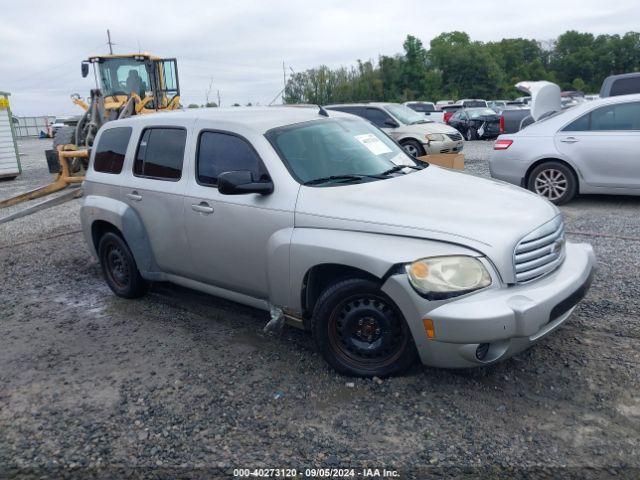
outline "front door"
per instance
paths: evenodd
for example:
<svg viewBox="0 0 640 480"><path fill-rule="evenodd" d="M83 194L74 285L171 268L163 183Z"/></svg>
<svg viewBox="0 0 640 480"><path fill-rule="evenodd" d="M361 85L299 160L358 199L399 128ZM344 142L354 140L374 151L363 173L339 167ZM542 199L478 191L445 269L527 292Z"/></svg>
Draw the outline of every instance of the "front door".
<svg viewBox="0 0 640 480"><path fill-rule="evenodd" d="M276 182L274 193L267 195L253 193L240 195L222 195L217 189L217 178L220 173L237 170L250 170L255 181L268 180L269 174L257 152L248 140L233 133L215 130L203 130L199 134L194 176L191 180L184 206L187 232L196 279L223 288L265 300L269 295L268 270L268 259L276 257L270 247L281 243L275 237L280 234L289 236L294 223L295 194L290 198L280 191ZM288 278L282 278L282 282L288 282Z"/></svg>
<svg viewBox="0 0 640 480"><path fill-rule="evenodd" d="M603 106L598 108L579 117L556 134L555 141L558 150L577 165L585 182L589 185L614 188L633 188L640 189L640 102L629 102Z"/></svg>

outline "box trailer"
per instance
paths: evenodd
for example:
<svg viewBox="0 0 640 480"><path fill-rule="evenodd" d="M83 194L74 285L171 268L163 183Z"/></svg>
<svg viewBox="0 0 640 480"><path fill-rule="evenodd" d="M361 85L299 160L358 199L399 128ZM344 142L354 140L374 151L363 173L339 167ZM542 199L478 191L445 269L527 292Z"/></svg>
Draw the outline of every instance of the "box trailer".
<svg viewBox="0 0 640 480"><path fill-rule="evenodd" d="M17 177L21 172L21 168L16 139L16 133L14 125L14 118L11 112L9 100L9 93L0 91L0 178L7 178L12 179Z"/></svg>

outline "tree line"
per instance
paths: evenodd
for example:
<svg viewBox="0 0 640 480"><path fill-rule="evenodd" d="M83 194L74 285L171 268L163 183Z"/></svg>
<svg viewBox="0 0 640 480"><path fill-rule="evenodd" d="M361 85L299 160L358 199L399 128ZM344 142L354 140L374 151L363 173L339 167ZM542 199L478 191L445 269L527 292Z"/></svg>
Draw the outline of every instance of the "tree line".
<svg viewBox="0 0 640 480"><path fill-rule="evenodd" d="M527 80L548 80L556 83L564 90L577 90L587 93L597 93L604 78L609 75L640 70L640 32L629 32L623 35L597 35L569 30L552 41L545 42L521 38L505 39L495 42L472 41L467 33L456 31L441 34L430 41L428 50L417 37L408 35L403 44L404 52L393 56L379 56L378 60L357 61L353 66L332 69L324 65L294 74L288 80L285 90L285 102L320 104L365 101L381 101L400 102L412 100L428 100L469 98L510 99L523 95L513 87L517 82Z"/></svg>

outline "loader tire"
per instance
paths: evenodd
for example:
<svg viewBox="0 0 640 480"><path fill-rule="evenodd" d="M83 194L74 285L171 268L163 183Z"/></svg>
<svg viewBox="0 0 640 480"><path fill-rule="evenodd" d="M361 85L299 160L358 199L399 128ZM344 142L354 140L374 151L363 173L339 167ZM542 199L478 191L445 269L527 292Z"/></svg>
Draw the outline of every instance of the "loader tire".
<svg viewBox="0 0 640 480"><path fill-rule="evenodd" d="M57 150L58 146L63 146L69 144L75 145L75 136L76 127L66 126L59 129L53 139L53 149L59 173L60 169L60 164ZM75 173L81 170L82 164L79 158L74 158L71 163L70 166L71 173ZM50 172L52 173L50 167Z"/></svg>

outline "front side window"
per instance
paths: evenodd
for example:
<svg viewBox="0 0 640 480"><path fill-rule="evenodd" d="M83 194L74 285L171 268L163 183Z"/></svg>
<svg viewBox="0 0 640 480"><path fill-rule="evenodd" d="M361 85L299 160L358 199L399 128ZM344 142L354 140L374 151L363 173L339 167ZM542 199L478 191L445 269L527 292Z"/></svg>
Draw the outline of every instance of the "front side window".
<svg viewBox="0 0 640 480"><path fill-rule="evenodd" d="M568 132L589 131L635 131L640 130L640 102L633 102L604 106L583 115L566 126L563 130Z"/></svg>
<svg viewBox="0 0 640 480"><path fill-rule="evenodd" d="M144 129L140 140L134 164L134 175L152 178L160 180L170 180L175 181L180 179L182 171L186 138L186 130L181 128L167 128L156 127Z"/></svg>
<svg viewBox="0 0 640 480"><path fill-rule="evenodd" d="M96 150L93 167L96 172L115 174L121 173L125 157L126 150L129 142L132 131L131 127L116 127L104 131L101 135Z"/></svg>
<svg viewBox="0 0 640 480"><path fill-rule="evenodd" d="M213 186L217 184L217 177L224 172L243 170L251 171L256 182L266 180L268 176L260 158L251 145L245 140L235 135L219 132L203 131L200 136L197 157L197 179L200 184Z"/></svg>
<svg viewBox="0 0 640 480"><path fill-rule="evenodd" d="M388 178L380 174L399 165L416 166L416 162L405 153L403 149L382 132L364 120L333 117L323 120L318 120L277 128L269 131L265 135L274 147L293 176L301 183L305 183L327 177L344 175L363 176L355 181L373 181ZM329 182L323 186L335 184Z"/></svg>
<svg viewBox="0 0 640 480"><path fill-rule="evenodd" d="M375 125L381 128L386 127L388 128L390 125L387 124L387 122L393 122L392 118L387 114L381 110L377 108L366 108L365 114L365 118Z"/></svg>

